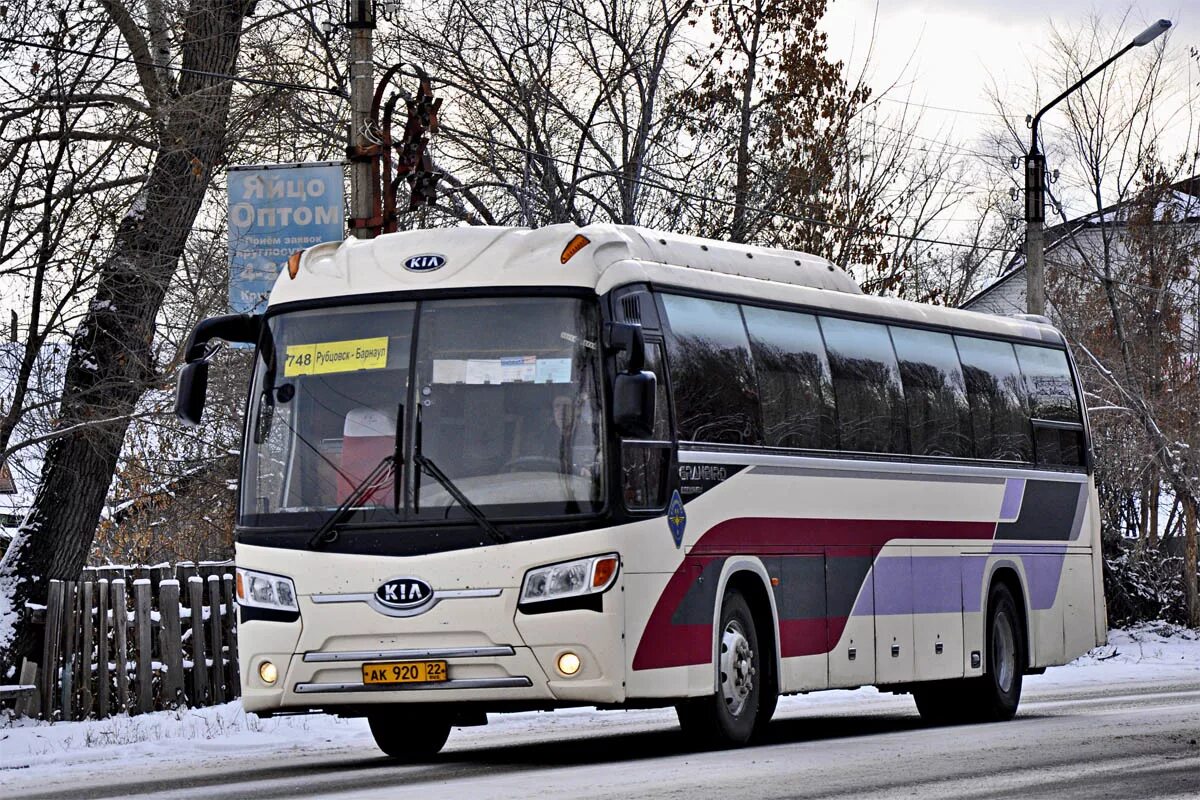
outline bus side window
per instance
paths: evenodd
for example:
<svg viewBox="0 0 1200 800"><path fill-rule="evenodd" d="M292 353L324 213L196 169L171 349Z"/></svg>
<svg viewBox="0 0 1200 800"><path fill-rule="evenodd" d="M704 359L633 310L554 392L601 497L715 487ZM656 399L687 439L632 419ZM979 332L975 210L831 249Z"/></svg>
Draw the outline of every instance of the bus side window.
<svg viewBox="0 0 1200 800"><path fill-rule="evenodd" d="M758 390L751 359L749 342L739 308L736 304L663 293L662 298L670 327L668 347L678 435L681 440L729 444L761 445L762 439Z"/></svg>
<svg viewBox="0 0 1200 800"><path fill-rule="evenodd" d="M973 454L973 439L965 383L953 339L950 334L896 326L889 326L898 357L908 416L912 453L916 455L970 458Z"/></svg>
<svg viewBox="0 0 1200 800"><path fill-rule="evenodd" d="M749 334L762 403L765 446L831 450L838 448L832 377L818 323L813 315L745 305L743 311Z"/></svg>
<svg viewBox="0 0 1200 800"><path fill-rule="evenodd" d="M670 418L665 376L662 366L662 344L649 341L646 345L646 359L644 369L655 374L657 379L654 429L650 440L625 441L621 443L622 490L626 508L633 510L659 510L666 506L667 480L671 451ZM618 357L618 369L624 369L624 354Z"/></svg>
<svg viewBox="0 0 1200 800"><path fill-rule="evenodd" d="M975 441L976 458L1030 462L1034 459L1027 397L1012 343L960 335L955 335L968 395Z"/></svg>
<svg viewBox="0 0 1200 800"><path fill-rule="evenodd" d="M1015 345L1016 353L1029 397L1035 438L1034 447L1037 464L1048 466L1080 466L1084 464L1083 428L1079 402L1065 351L1031 345Z"/></svg>
<svg viewBox="0 0 1200 800"><path fill-rule="evenodd" d="M898 365L887 327L880 324L823 316L820 321L831 369L837 409L840 445L843 451L890 453L907 453L907 421Z"/></svg>

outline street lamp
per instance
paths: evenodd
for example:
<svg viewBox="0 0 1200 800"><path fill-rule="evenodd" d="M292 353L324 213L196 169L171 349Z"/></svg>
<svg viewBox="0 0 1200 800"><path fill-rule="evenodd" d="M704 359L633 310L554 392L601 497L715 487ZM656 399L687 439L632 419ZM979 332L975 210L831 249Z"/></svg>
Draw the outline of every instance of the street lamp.
<svg viewBox="0 0 1200 800"><path fill-rule="evenodd" d="M1044 253L1045 189L1046 164L1044 155L1039 150L1038 128L1041 117L1066 97L1131 49L1146 45L1167 31L1172 25L1170 20L1160 19L1135 37L1132 41L1047 104L1032 117L1030 149L1025 157L1025 211L1026 233L1025 243L1027 290L1027 309L1030 314L1045 315Z"/></svg>

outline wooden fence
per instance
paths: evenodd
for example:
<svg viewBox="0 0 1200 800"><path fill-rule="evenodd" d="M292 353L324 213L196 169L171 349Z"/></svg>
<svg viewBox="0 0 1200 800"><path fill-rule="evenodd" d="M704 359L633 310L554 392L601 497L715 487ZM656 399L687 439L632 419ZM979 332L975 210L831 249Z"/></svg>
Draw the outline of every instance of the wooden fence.
<svg viewBox="0 0 1200 800"><path fill-rule="evenodd" d="M86 569L78 581L51 581L45 615L45 641L40 665L23 664L21 683L34 683L38 691L18 702L16 713L52 720L103 718L116 714L138 714L182 706L197 707L219 704L239 696L233 563L204 563L153 567L106 567Z"/></svg>

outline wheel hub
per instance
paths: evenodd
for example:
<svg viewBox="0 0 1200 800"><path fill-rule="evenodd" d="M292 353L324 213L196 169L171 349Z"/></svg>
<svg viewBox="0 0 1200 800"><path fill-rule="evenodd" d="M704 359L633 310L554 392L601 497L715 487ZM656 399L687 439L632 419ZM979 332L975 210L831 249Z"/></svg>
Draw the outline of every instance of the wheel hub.
<svg viewBox="0 0 1200 800"><path fill-rule="evenodd" d="M737 717L743 710L753 689L753 679L756 671L753 662L754 654L749 642L740 624L735 620L731 620L723 631L720 648L720 682L722 698L730 714Z"/></svg>
<svg viewBox="0 0 1200 800"><path fill-rule="evenodd" d="M1007 614L1002 612L996 615L993 631L993 661L996 672L996 680L999 687L1003 692L1007 693L1012 689L1016 668L1016 654L1015 637L1012 624Z"/></svg>

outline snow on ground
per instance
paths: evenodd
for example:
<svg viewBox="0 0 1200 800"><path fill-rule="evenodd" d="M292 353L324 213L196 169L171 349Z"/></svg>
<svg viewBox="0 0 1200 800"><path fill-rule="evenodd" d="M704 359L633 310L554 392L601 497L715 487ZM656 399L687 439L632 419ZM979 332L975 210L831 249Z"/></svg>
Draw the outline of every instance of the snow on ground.
<svg viewBox="0 0 1200 800"><path fill-rule="evenodd" d="M343 720L323 714L265 719L243 712L236 701L218 707L155 713L137 717L116 717L107 720L50 724L25 720L0 721L0 787L10 781L36 779L38 775L60 779L73 774L154 767L197 767L255 756L285 761L300 757L369 757L378 754L364 719ZM1061 668L1025 679L1027 693L1101 687L1114 690L1117 685L1168 681L1200 685L1200 632L1155 622L1109 633L1109 643ZM461 729L452 734L448 749L519 743L523 740L560 739L626 731L674 727L676 718L670 709L604 712L587 709L571 709L555 712L493 715L487 727ZM911 708L911 702L868 688L822 692L781 699L778 715L785 716L808 712L857 713Z"/></svg>

